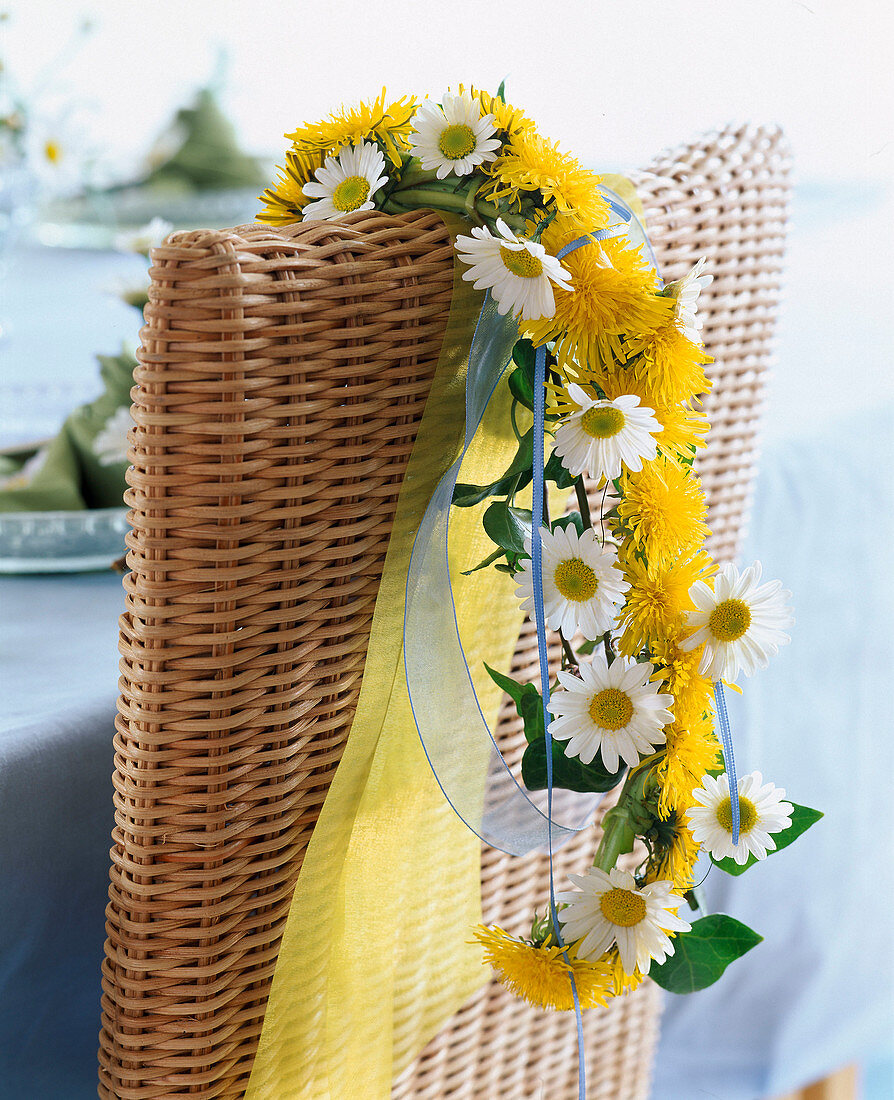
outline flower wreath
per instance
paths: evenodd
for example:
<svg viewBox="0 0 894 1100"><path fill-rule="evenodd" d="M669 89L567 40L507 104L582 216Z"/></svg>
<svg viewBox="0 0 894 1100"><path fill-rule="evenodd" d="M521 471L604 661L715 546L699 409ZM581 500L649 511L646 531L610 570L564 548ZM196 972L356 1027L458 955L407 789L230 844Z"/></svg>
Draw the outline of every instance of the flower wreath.
<svg viewBox="0 0 894 1100"><path fill-rule="evenodd" d="M699 293L712 279L701 258L686 276L664 286L642 245L611 229L614 210L599 177L538 133L533 122L503 97L460 85L440 101L379 98L296 129L279 177L263 195L262 221L279 225L373 209L395 214L425 207L463 215L474 227L455 239L464 279L489 292L499 314L517 318L519 330L509 382L518 455L504 475L487 486L457 485L452 504L460 508L493 497L482 522L496 549L479 565L512 574L524 609L539 619L542 656L545 626L560 635L563 663L550 693L487 669L517 704L529 743L521 768L526 787L605 793L620 788L590 870L553 895L525 938L481 926L474 933L501 979L514 993L546 1009L588 1008L636 986L647 975L674 993L704 988L761 939L750 928L721 913L685 920L680 906L700 910L694 867L700 853L732 875L786 846L822 815L792 802L757 771L736 781L722 687L767 666L793 620L781 582L762 583L760 562L745 569L715 563L704 549L706 501L692 462L709 429L698 398L710 388L698 314ZM578 508L554 519L515 503L531 481L573 491ZM544 467L515 414L540 407L553 449ZM618 867L619 857L636 850L642 857L633 872ZM723 733L727 770L721 770L715 718Z"/></svg>

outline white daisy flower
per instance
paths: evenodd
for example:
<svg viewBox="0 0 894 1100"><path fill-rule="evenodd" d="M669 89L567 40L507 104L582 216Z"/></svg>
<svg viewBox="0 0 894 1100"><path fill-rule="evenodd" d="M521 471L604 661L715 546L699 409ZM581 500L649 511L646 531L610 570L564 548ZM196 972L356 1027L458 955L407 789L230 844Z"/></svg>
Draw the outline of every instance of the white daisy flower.
<svg viewBox="0 0 894 1100"><path fill-rule="evenodd" d="M315 179L304 185L302 194L316 200L303 207L303 220L336 219L350 212L368 210L374 207L373 196L387 181L384 156L374 143L363 142L357 145L343 147L336 157L327 157L323 166L314 173Z"/></svg>
<svg viewBox="0 0 894 1100"><path fill-rule="evenodd" d="M410 136L411 151L420 161L424 170L436 169L437 178L442 179L452 172L458 177L468 175L483 163L495 160L501 142L494 136L496 132L495 118L490 113L482 117L480 104L472 99L469 93L454 94L449 92L444 94L442 107L428 99L419 105L414 119L415 131Z"/></svg>
<svg viewBox="0 0 894 1100"><path fill-rule="evenodd" d="M740 827L738 845L732 844L732 808L728 775L722 772L717 778L705 774L702 786L693 791L693 798L699 805L693 806L686 812L694 840L703 847L716 859L731 857L740 865L746 863L750 854L760 861L777 847L770 834L782 831L791 825L792 804L783 800L786 790L776 787L771 783L763 784L761 773L757 771L738 779Z"/></svg>
<svg viewBox="0 0 894 1100"><path fill-rule="evenodd" d="M554 448L573 477L586 472L595 479L605 477L609 481L621 475L623 465L632 472L641 471L644 460L653 461L657 453L656 435L663 431L651 408L641 406L637 395L623 395L611 400L601 400L590 397L580 386L572 383L567 386L567 394L580 408L560 423L556 432Z"/></svg>
<svg viewBox="0 0 894 1100"><path fill-rule="evenodd" d="M795 622L788 602L792 595L776 581L760 585L761 563L757 561L740 575L736 566L730 563L723 565L713 580L713 589L703 581L697 581L690 590L690 597L697 610L688 614L687 627L692 633L679 644L686 652L705 644L698 671L715 681L733 681L741 669L749 677L756 671L767 667L770 656L775 655L779 646L789 642L791 637L784 631Z"/></svg>
<svg viewBox="0 0 894 1100"><path fill-rule="evenodd" d="M664 290L664 295L675 299L675 317L682 332L691 342L701 344L700 321L696 316L698 309L697 303L700 292L713 281L713 274L701 274L707 261L706 257L702 257L687 275L680 279L667 284Z"/></svg>
<svg viewBox="0 0 894 1100"><path fill-rule="evenodd" d="M109 417L92 441L91 448L103 466L128 462L128 433L133 424L130 408L126 406L120 406Z"/></svg>
<svg viewBox="0 0 894 1100"><path fill-rule="evenodd" d="M543 599L546 623L553 630L561 630L569 640L579 630L589 641L599 638L612 626L628 585L617 565L617 552L611 545L601 546L591 528L579 536L575 528L571 525L551 531L541 527ZM523 598L522 609L534 615L533 584L533 564L530 558L524 561L522 570L517 576L517 596ZM526 550L531 554L531 543L529 537L525 541Z"/></svg>
<svg viewBox="0 0 894 1100"><path fill-rule="evenodd" d="M619 657L609 666L605 655L596 650L590 663L580 663L580 678L563 670L557 674L562 687L551 694L550 709L555 716L549 727L552 737L569 743L565 747L566 757L579 757L583 764L591 763L599 750L606 769L612 773L618 770L620 757L628 766L636 765L641 757L651 755L654 747L666 742L664 727L673 721L673 713L667 708L673 705L673 696L659 691L657 684L649 682L653 670L650 664Z"/></svg>
<svg viewBox="0 0 894 1100"><path fill-rule="evenodd" d="M685 900L672 892L673 884L668 881L655 881L638 890L632 873L615 868L609 874L593 866L585 875L570 874L569 878L578 890L558 892L555 900L568 906L558 914L566 942L582 941L577 950L578 957L595 961L616 943L624 971L631 976L637 967L642 975L648 974L653 959L660 963L674 953L674 945L667 932L688 932L692 926L673 912Z"/></svg>
<svg viewBox="0 0 894 1100"><path fill-rule="evenodd" d="M459 235L456 241L456 249L460 259L471 268L462 275L464 281L472 281L475 289L490 289L500 315L510 312L525 321L551 317L555 311L555 301L551 282L567 290L572 290L569 274L554 256L548 255L541 243L522 239L514 235L502 220L495 222L500 235L496 238L486 226L473 228L471 236Z"/></svg>

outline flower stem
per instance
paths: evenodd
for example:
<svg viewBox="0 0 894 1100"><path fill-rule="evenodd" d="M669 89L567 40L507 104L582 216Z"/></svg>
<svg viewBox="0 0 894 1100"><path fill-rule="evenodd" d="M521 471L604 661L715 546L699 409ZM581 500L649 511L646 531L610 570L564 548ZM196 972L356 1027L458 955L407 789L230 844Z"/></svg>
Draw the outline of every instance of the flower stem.
<svg viewBox="0 0 894 1100"><path fill-rule="evenodd" d="M583 526L585 530L592 527L591 517L589 507L589 503L582 475L579 475L575 481L575 491L583 522Z"/></svg>
<svg viewBox="0 0 894 1100"><path fill-rule="evenodd" d="M616 805L607 812L603 820L603 836L596 853L593 865L607 873L615 867L620 856L632 850L636 839L635 821L637 816L636 811L642 800L645 784L651 770L642 764L651 763L652 758L647 758L629 772Z"/></svg>

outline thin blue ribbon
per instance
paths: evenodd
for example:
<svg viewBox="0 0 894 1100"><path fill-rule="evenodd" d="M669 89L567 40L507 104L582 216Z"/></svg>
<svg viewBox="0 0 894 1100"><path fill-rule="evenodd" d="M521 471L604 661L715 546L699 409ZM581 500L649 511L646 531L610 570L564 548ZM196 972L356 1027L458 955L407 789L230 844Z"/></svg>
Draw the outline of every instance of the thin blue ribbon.
<svg viewBox="0 0 894 1100"><path fill-rule="evenodd" d="M731 805L732 827L732 842L734 846L739 843L740 820L740 811L738 785L730 726L722 681L716 681L713 685L717 714L720 727L725 765L729 783Z"/></svg>
<svg viewBox="0 0 894 1100"><path fill-rule="evenodd" d="M470 348L466 392L466 433L463 451L437 486L415 537L407 580L404 625L404 666L410 704L424 749L443 793L456 813L475 834L493 846L515 854L524 854L541 843L541 827L535 818L544 819L549 863L550 914L555 938L566 964L570 962L561 932L556 904L553 860L555 827L566 837L584 826L594 806L590 799L580 825L558 825L554 818L554 800L549 671L542 584L542 552L541 529L544 507L544 447L534 445L532 532L533 601L541 679L547 778L545 815L511 775L480 709L459 634L447 560L449 508L460 467L493 392L509 361L505 354L495 371L483 349L501 347L500 320L487 323L488 311L494 309L487 294ZM462 790L463 774L449 772L456 765L448 758L436 764L431 746L433 729L437 726L437 711L421 714L431 693L428 665L421 650L422 623L431 624L435 597L446 591L452 608L457 652L479 716L504 775L496 767L497 779L511 791L488 815L486 798L477 814L457 805L456 791ZM535 355L533 439L545 439L545 395L546 351L540 346ZM613 213L637 233L657 274L657 264L648 239L629 207L609 190L600 188ZM585 1058L581 1006L573 972L570 976L576 1018L579 1062L579 1100L586 1100ZM590 243L616 236L616 226L581 236L558 252L558 260ZM427 550L439 543L443 552L437 564L427 560ZM431 585L431 569L441 570L439 582ZM495 779L493 754L487 780ZM572 801L572 809L580 810L580 799ZM463 754L456 752L451 758L454 762ZM508 775L515 789L505 782ZM562 790L563 799L572 794Z"/></svg>

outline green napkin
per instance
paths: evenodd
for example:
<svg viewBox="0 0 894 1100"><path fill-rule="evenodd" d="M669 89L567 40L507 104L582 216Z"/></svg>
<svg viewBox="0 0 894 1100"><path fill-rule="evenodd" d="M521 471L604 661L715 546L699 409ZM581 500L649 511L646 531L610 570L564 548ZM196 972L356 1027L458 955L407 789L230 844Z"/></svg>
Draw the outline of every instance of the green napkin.
<svg viewBox="0 0 894 1100"><path fill-rule="evenodd" d="M125 347L118 356L97 356L105 391L98 397L71 413L55 438L38 449L26 448L0 455L0 512L71 510L122 506L125 487L127 432L132 423L130 415L130 395L136 358Z"/></svg>
<svg viewBox="0 0 894 1100"><path fill-rule="evenodd" d="M181 143L175 152L152 170L144 182L148 184L175 185L197 190L259 187L266 186L266 177L257 159L243 153L238 147L233 126L221 111L213 94L208 88L199 92L193 107L179 109L172 125L174 140L180 139Z"/></svg>

